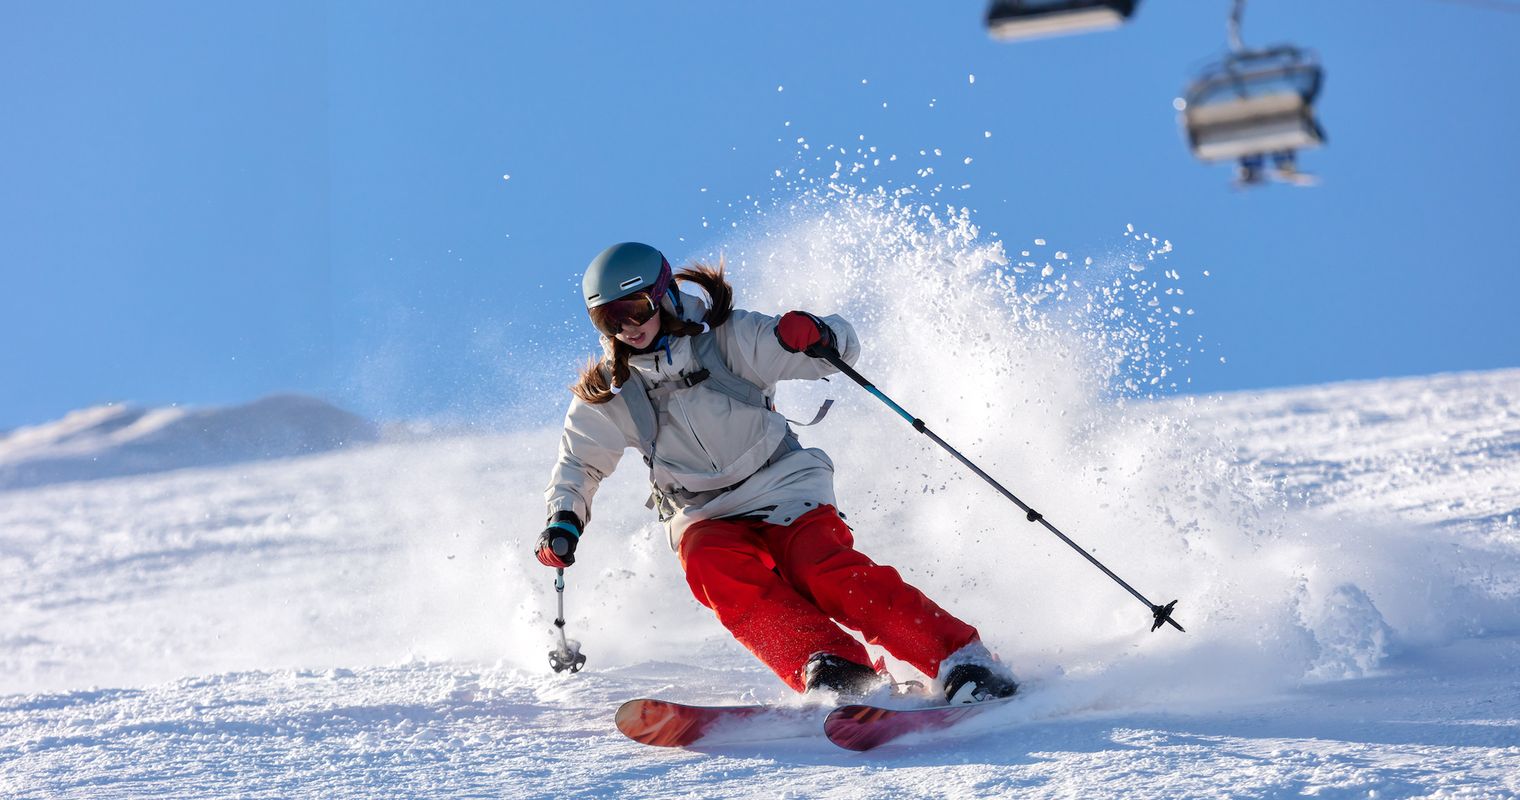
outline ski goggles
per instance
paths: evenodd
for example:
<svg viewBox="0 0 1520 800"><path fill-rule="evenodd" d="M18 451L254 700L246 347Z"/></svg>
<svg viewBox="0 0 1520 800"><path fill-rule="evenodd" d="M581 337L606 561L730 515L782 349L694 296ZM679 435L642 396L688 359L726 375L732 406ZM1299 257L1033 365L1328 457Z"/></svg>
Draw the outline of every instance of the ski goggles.
<svg viewBox="0 0 1520 800"><path fill-rule="evenodd" d="M674 282L668 262L663 262L660 271L649 288L588 309L593 324L599 331L609 336L619 335L625 325L640 326L659 313L661 302L671 290ZM637 285L643 282L641 278L633 278L622 283Z"/></svg>
<svg viewBox="0 0 1520 800"><path fill-rule="evenodd" d="M587 310L596 329L609 336L617 336L625 326L635 326L643 325L659 313L659 304L650 291L641 291L617 300Z"/></svg>

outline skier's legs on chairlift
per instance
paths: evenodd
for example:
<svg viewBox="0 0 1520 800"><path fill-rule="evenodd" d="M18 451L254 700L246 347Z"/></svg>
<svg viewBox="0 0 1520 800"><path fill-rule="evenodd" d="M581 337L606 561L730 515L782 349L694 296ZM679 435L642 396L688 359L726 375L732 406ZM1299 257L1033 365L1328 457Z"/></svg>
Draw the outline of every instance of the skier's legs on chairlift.
<svg viewBox="0 0 1520 800"><path fill-rule="evenodd" d="M1264 158L1260 153L1240 157L1236 172L1236 181L1238 185L1245 186L1253 185L1260 182L1263 176Z"/></svg>
<svg viewBox="0 0 1520 800"><path fill-rule="evenodd" d="M1317 182L1315 177L1298 169L1296 159L1296 152L1291 150L1277 152L1272 155L1276 179L1282 182L1302 186L1312 186Z"/></svg>

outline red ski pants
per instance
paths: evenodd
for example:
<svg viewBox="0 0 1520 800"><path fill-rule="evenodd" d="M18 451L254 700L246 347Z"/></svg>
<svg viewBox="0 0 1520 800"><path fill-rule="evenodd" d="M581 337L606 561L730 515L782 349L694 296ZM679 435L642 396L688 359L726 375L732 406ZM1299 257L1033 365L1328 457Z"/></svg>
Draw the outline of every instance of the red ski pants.
<svg viewBox="0 0 1520 800"><path fill-rule="evenodd" d="M863 664L871 663L864 645L840 628L840 624L861 633L868 643L879 646L933 678L941 660L978 637L977 630L953 616L903 580L895 569L877 564L854 549L852 533L832 506L822 505L785 527L747 519L702 520L687 528L680 543L680 556L687 580L697 600L714 611L719 621L745 646L795 690L804 690L802 670L809 656L823 651Z"/></svg>

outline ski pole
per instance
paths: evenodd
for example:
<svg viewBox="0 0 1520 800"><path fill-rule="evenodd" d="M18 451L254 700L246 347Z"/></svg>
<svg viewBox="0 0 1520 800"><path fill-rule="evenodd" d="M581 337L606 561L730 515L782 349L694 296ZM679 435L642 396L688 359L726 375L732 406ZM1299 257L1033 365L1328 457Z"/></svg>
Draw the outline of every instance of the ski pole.
<svg viewBox="0 0 1520 800"><path fill-rule="evenodd" d="M581 653L579 641L568 640L565 633L564 604L564 568L558 568L556 572L555 586L558 598L558 615L553 623L558 630L560 644L558 648L549 653L549 660L552 669L557 673L567 670L573 673L580 671L586 661L585 655Z"/></svg>
<svg viewBox="0 0 1520 800"><path fill-rule="evenodd" d="M1147 598L1058 529L1040 514L928 428L924 422L912 415L878 389L843 360L837 350L831 347L808 351L826 360L905 419L918 431L928 437L1024 511L1028 521L1038 523L1060 539L1149 608L1154 619L1153 632L1164 624L1169 624L1181 632L1186 630L1172 618L1171 614L1178 601L1174 600L1164 606L1152 603Z"/></svg>

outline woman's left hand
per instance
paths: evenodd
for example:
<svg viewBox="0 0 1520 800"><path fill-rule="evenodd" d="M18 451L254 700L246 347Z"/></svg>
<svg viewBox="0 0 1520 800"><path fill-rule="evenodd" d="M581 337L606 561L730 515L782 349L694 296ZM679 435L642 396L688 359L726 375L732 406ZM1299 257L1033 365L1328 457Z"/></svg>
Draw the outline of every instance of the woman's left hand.
<svg viewBox="0 0 1520 800"><path fill-rule="evenodd" d="M818 350L834 348L836 340L831 329L818 317L807 312L793 310L786 313L778 321L775 329L776 337L783 348L789 352L803 352L816 358Z"/></svg>

